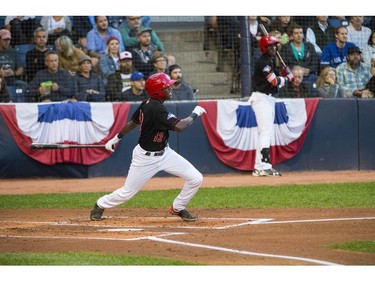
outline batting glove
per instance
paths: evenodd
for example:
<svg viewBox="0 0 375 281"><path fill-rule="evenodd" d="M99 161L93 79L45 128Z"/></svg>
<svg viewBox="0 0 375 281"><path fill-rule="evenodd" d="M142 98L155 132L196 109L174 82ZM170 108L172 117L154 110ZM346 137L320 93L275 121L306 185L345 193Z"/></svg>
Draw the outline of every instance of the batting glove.
<svg viewBox="0 0 375 281"><path fill-rule="evenodd" d="M206 111L203 107L199 106L196 106L192 112L193 113L197 115L198 116L200 116L204 113L206 113Z"/></svg>
<svg viewBox="0 0 375 281"><path fill-rule="evenodd" d="M289 67L283 67L281 70L281 75L286 78L289 82L293 82L295 79L295 78L292 72Z"/></svg>
<svg viewBox="0 0 375 281"><path fill-rule="evenodd" d="M120 141L120 137L119 139L117 135L115 137L110 140L105 144L105 148L110 151L113 152L114 152L114 145L118 143Z"/></svg>

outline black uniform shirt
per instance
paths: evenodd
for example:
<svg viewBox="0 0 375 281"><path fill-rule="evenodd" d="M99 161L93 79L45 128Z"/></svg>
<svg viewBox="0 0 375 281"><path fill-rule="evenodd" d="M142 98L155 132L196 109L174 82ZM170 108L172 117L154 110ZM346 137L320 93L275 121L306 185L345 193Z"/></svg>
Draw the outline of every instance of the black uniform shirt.
<svg viewBox="0 0 375 281"><path fill-rule="evenodd" d="M267 76L271 73L273 72L277 76L279 75L276 71L275 61L265 54L263 54L257 61L255 65L255 68L254 73L252 79L253 87L253 91L257 91L262 93L271 94L275 95L278 91L278 87L273 85L267 80ZM280 84L279 78L277 84Z"/></svg>
<svg viewBox="0 0 375 281"><path fill-rule="evenodd" d="M150 98L142 102L132 116L132 120L136 123L140 125L140 134L138 142L141 147L145 150L150 151L158 151L162 150L167 146L169 135L169 130L174 130L174 126L180 120L173 113L168 112L162 101L157 99Z"/></svg>

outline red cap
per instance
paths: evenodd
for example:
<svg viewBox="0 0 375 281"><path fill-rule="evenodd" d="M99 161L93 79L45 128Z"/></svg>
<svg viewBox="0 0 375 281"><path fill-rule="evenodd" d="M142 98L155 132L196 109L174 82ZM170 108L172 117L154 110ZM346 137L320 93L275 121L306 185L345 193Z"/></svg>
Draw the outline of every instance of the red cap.
<svg viewBox="0 0 375 281"><path fill-rule="evenodd" d="M119 43L119 39L118 38L114 36L110 36L108 40L107 41L107 45L109 45L109 43L113 40L117 40Z"/></svg>

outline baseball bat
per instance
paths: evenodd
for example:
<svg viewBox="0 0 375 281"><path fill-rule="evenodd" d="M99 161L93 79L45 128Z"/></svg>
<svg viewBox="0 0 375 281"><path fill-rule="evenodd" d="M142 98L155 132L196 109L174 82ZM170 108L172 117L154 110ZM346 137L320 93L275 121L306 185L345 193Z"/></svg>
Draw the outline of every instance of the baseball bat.
<svg viewBox="0 0 375 281"><path fill-rule="evenodd" d="M98 148L105 149L105 145L101 145L85 144L56 144L38 143L32 143L31 146L32 149L56 149L75 148Z"/></svg>
<svg viewBox="0 0 375 281"><path fill-rule="evenodd" d="M285 63L277 49L276 50L276 54L278 58L279 59L281 64L285 67L287 67ZM264 35L268 35L268 31L267 30L263 24L259 24L259 26L261 30Z"/></svg>

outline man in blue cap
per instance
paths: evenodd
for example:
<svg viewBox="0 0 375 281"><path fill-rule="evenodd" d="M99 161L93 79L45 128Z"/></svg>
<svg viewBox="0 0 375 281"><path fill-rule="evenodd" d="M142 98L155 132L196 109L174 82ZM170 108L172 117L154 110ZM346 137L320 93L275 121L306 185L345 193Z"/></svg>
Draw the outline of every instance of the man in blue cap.
<svg viewBox="0 0 375 281"><path fill-rule="evenodd" d="M133 72L130 79L131 87L125 91L121 94L121 101L142 101L148 98L148 95L145 89L145 77L143 73L141 72Z"/></svg>

